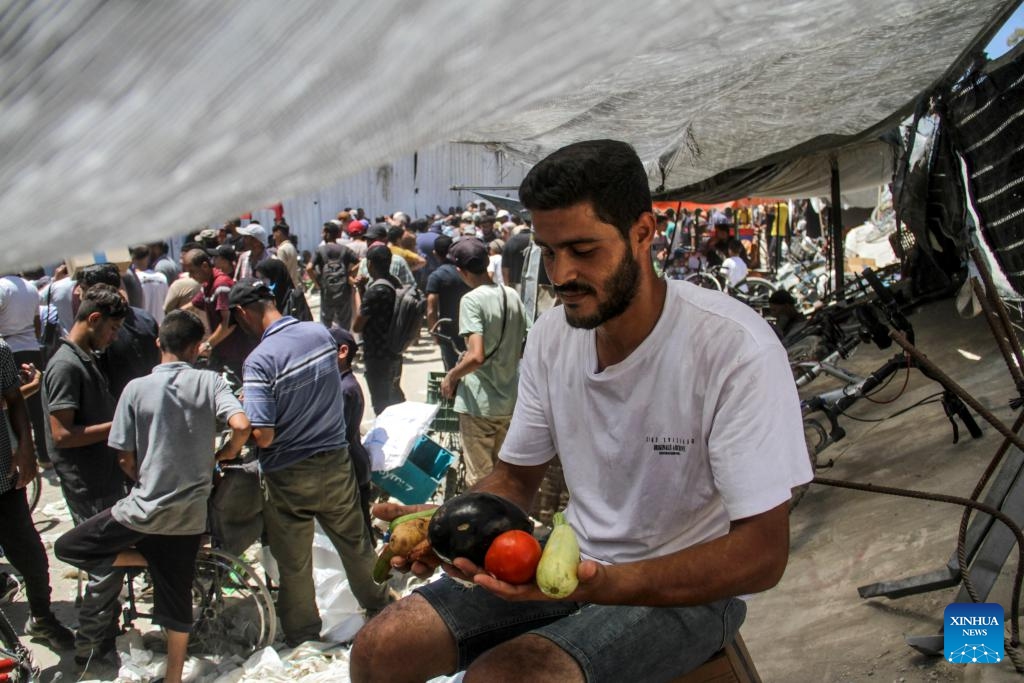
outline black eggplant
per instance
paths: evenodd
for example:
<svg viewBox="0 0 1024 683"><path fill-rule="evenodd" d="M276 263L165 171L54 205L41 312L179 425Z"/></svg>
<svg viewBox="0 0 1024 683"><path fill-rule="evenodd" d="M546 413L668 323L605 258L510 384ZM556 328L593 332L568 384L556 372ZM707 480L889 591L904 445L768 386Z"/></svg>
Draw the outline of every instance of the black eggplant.
<svg viewBox="0 0 1024 683"><path fill-rule="evenodd" d="M479 566L483 566L486 553L495 538L506 531L516 529L532 533L533 525L525 512L511 501L490 493L468 492L452 498L440 507L431 519L428 529L428 538L436 555L450 564L455 557L464 557Z"/></svg>

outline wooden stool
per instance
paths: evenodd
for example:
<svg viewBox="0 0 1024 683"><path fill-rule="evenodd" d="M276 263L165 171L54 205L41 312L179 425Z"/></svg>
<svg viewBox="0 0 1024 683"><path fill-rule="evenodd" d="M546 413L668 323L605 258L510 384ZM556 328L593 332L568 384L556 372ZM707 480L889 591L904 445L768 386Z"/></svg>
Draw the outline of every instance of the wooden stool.
<svg viewBox="0 0 1024 683"><path fill-rule="evenodd" d="M762 683L747 649L739 633L736 634L735 640L716 653L706 662L696 669L676 679L671 683Z"/></svg>

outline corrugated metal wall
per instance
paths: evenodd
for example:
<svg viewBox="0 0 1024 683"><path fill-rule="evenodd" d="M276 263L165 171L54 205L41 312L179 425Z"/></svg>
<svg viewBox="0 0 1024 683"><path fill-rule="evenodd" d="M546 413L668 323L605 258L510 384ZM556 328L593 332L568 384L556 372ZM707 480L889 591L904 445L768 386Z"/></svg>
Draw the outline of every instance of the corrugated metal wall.
<svg viewBox="0 0 1024 683"><path fill-rule="evenodd" d="M298 239L300 250L310 249L319 243L323 222L334 218L339 211L347 207L362 207L369 219L401 210L415 218L436 212L438 205L446 211L451 206L464 206L468 201L480 199L471 191L453 192L449 188L454 185L487 186L518 186L528 169L500 152L492 151L481 145L450 143L409 155L389 164L368 170L323 190L283 201L285 217ZM273 223L273 211L261 210L252 212L268 229ZM495 192L515 197L515 190Z"/></svg>

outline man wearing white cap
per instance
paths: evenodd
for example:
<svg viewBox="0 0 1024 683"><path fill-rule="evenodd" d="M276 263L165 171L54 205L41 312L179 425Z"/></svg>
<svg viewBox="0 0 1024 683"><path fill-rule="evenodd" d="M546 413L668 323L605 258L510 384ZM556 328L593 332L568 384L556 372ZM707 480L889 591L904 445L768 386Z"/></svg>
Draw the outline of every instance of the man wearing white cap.
<svg viewBox="0 0 1024 683"><path fill-rule="evenodd" d="M241 239L241 245L244 250L239 255L234 276L236 282L241 279L253 277L253 269L260 263L270 257L266 249L267 239L267 232L265 228L254 220L247 225L237 228L237 233Z"/></svg>

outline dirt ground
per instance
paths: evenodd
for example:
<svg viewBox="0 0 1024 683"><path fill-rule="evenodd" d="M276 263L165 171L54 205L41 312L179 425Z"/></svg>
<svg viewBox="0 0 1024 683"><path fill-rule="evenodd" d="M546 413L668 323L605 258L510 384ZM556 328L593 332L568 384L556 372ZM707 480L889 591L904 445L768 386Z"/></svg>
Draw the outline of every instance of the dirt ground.
<svg viewBox="0 0 1024 683"><path fill-rule="evenodd" d="M813 485L792 515L791 560L780 586L752 598L742 634L764 682L871 681L1001 681L1018 679L1008 661L995 665L956 665L920 654L905 644L904 636L938 633L944 607L956 598L956 587L895 600L859 598L856 587L879 581L903 578L942 568L953 551L962 509L949 505ZM952 444L952 431L939 403L927 403L892 419L871 423L841 420L849 435L822 454L822 460L835 459L834 467L819 471L819 476L968 496L1002 440L992 427L983 424L984 437L976 442L963 433L959 444ZM920 349L1008 425L1015 418L1007 402L1013 395L1013 385L984 319L962 320L956 316L951 300L931 304L911 316ZM879 405L861 401L848 411L850 416L868 419L885 418L937 392L938 385L912 370L904 393L891 403ZM427 372L441 368L435 347L424 345L411 348L402 382L410 400L425 400ZM75 584L64 566L55 562L51 570L57 614L73 623ZM67 682L79 679L68 653L61 657L35 642L31 646L48 682L59 672ZM844 367L860 374L869 373L895 352L862 345ZM1009 607L1012 575L1018 564L1013 552L990 599ZM41 534L50 542L68 527L66 521L51 522L37 512ZM26 615L22 599L5 609L20 632ZM903 372L877 395L884 399L896 395L904 381ZM837 385L821 377L801 392L806 396ZM45 488L42 506L60 499L51 477Z"/></svg>
<svg viewBox="0 0 1024 683"><path fill-rule="evenodd" d="M942 568L954 552L962 508L948 504L813 485L791 516L791 559L781 585L752 599L742 634L764 681L997 681L1018 679L1008 659L993 665L960 665L921 655L905 643L905 636L939 633L945 606L956 599L958 588L949 588L893 600L882 598L860 599L856 588L867 584L905 578ZM939 403L929 403L882 422L869 423L841 420L849 435L819 455L821 461L834 460L834 466L817 472L822 477L968 497L1003 439L981 419L983 438L973 441L961 427L960 443L952 444L952 429ZM1016 416L1007 404L1015 388L984 318L961 320L948 300L930 304L911 316L918 348L1008 426ZM856 403L847 414L864 419L886 418L938 391L938 385L912 369L904 394L889 404ZM843 367L865 376L894 354L895 345L886 352L863 344ZM988 601L1003 603L1009 613L1012 574L1019 564L1013 551ZM839 385L823 376L800 392L805 397ZM906 375L902 371L876 397L884 400L897 395Z"/></svg>

